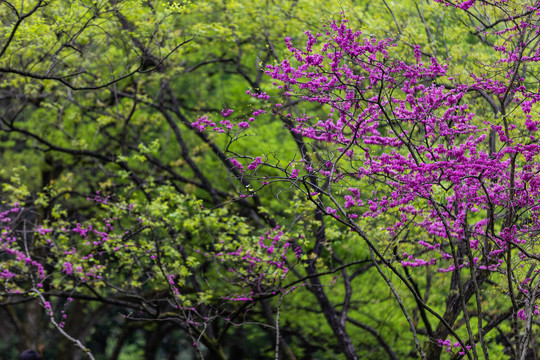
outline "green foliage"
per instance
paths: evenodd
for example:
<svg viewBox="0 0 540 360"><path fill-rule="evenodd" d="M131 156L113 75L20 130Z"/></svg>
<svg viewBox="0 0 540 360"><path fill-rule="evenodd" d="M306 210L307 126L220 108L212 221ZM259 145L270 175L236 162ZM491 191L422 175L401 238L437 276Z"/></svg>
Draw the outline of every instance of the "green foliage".
<svg viewBox="0 0 540 360"><path fill-rule="evenodd" d="M213 0L197 1L26 1L18 0L0 3L0 76L0 140L2 209L18 204L27 208L1 236L5 237L13 231L48 229L28 236L29 242L17 241L12 248L29 253L44 265L47 274L39 291L52 303L58 319L66 296L78 296L87 317L79 321L127 338L118 359L142 359L151 341L142 334L163 331L177 332L173 339L183 344L182 353L221 358L236 351L246 358L274 358L275 314L280 306L283 338L297 358L340 359L339 343L314 294L309 271L316 271L333 311L341 311L347 292L341 265L359 262L343 270L348 277L354 275L349 318L375 329L401 359L416 358L408 326L394 298L369 259L370 253L361 237L333 218L317 216L321 195L308 196L304 188L282 183L285 166L302 167L300 151L286 125L266 106L255 130L232 137L226 134L197 132L190 124L203 115L220 122L220 110L233 107L232 121L242 121L261 105L245 91L265 91L277 102L282 94L263 74L265 66L290 57L282 38L289 36L296 45L304 42L304 31L323 32L327 21L347 16L355 27L374 38L393 37L396 41L395 58L413 62L413 44L420 45L426 59L431 56L448 63L457 80L465 80L495 56L493 48L473 32L476 23L461 11L432 2L400 1L277 1ZM389 211L377 218L358 218L358 225L369 233L372 243L396 265L404 252L414 253L416 240L426 235L412 225L405 234L391 235L386 227L397 216ZM0 299L4 308L10 308L14 291L28 297L37 269L1 252L0 270L10 269L19 276L3 285ZM438 313L444 313L450 281L446 275L427 270L413 270L410 275ZM373 334L349 321L346 327L362 359L384 359L388 355ZM74 325L68 329L96 347L96 358L111 356L117 342L99 340ZM292 101L284 104L294 115L313 114L315 120L324 119L329 109L313 104ZM498 278L486 291L483 305L492 309L502 306L497 299L508 292L508 284ZM266 166L255 171L235 174L226 159L235 158L246 166L263 153ZM466 99L481 121L493 119L492 109L473 95ZM492 358L507 358L498 335L493 332L486 337ZM336 149L322 145L305 150L316 166L324 163L319 154L332 154ZM95 303L106 304L108 311L125 314L125 321L108 321ZM404 297L405 306L413 310L413 322L425 327L413 297ZM382 187L373 181L361 190L368 196L384 196ZM402 294L406 288L386 267L382 269ZM521 126L525 120L522 115L509 115L506 120ZM47 327L45 318L39 317L40 328L48 335L56 330ZM165 342L158 344L155 353L172 354ZM107 233L106 241L95 231L81 237L78 228ZM342 169L351 172L363 164L353 160ZM267 251L281 230L278 251ZM20 346L29 344L30 335L20 334ZM73 348L62 343L58 358ZM268 317L261 301L267 301L273 314ZM12 316L23 330L24 315ZM419 338L426 343L435 341L422 333ZM162 329L160 323L173 324L175 329ZM490 10L489 17L498 18L501 12ZM324 241L316 239L324 224ZM516 276L526 276L525 270L516 268ZM436 193L436 201L452 193ZM32 313L22 303L20 313ZM247 256L258 259L255 265L246 260ZM428 313L429 322L437 324L436 318ZM253 302L231 300L252 297ZM274 264L284 261L287 270ZM336 197L347 191L338 187ZM290 246L282 258L285 242ZM511 330L505 322L502 332Z"/></svg>

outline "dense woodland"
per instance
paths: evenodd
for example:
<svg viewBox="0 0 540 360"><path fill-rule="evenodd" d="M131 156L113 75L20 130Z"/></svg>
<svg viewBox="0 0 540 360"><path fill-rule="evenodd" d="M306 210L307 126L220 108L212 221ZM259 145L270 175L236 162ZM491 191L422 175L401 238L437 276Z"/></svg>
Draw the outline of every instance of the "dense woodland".
<svg viewBox="0 0 540 360"><path fill-rule="evenodd" d="M535 0L199 0L0 0L0 326L0 359L15 359L23 349L38 349L45 359L147 360L162 359L539 359L540 281L540 168L539 119L540 3Z"/></svg>

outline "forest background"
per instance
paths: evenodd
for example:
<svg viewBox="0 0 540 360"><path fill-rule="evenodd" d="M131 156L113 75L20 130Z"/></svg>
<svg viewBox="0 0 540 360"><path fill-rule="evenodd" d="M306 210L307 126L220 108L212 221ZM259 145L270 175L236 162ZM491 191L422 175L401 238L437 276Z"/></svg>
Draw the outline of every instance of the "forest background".
<svg viewBox="0 0 540 360"><path fill-rule="evenodd" d="M396 1L382 0L336 1L206 0L202 1L78 0L0 1L0 135L1 219L0 260L0 358L13 360L22 349L40 349L46 359L440 359L537 359L538 299L538 141L535 136L538 116L539 4L535 1Z"/></svg>

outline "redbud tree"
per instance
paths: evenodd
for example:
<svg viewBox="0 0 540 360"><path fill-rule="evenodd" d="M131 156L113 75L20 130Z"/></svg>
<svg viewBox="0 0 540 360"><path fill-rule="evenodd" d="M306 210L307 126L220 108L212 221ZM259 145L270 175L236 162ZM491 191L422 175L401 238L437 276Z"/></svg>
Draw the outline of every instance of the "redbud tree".
<svg viewBox="0 0 540 360"><path fill-rule="evenodd" d="M434 359L455 349L455 357L489 358L488 333L508 322L507 351L512 359L526 359L531 349L530 341L538 314L538 275L539 185L538 103L540 99L537 72L540 57L539 4L535 2L437 1L469 15L477 24L476 33L492 50L492 61L480 64L472 71L457 73L449 71L452 59L439 59L426 53L418 46L410 45L415 61L404 61L395 56L398 39L377 39L352 28L346 19L332 22L320 33L306 32L307 42L303 47L296 47L289 38L285 38L290 55L280 63L266 65L266 73L281 92L280 98L256 90L247 93L267 103L249 117L232 123L225 112L221 121L203 118L192 124L205 131L225 132L234 141L239 141L241 135L256 132L258 118L264 113L274 119L280 119L298 146L297 157L276 162L268 156L232 153L235 168L265 186L276 182L290 183L316 206L319 216L342 224L361 237L374 265L393 295L409 325L411 341L422 359ZM448 277L444 304L430 304L415 281L415 274L426 268L434 269L439 277ZM318 297L321 307L347 359L357 359L354 343L339 320L347 310L325 309L324 298ZM376 241L368 224L375 224L390 240L393 253ZM322 239L316 239L311 252L320 256ZM478 12L489 14L498 20L486 21ZM420 321L413 320L412 311L422 313ZM496 302L492 298L494 282L497 286ZM305 272L316 274L311 263ZM414 306L403 298L413 299Z"/></svg>

